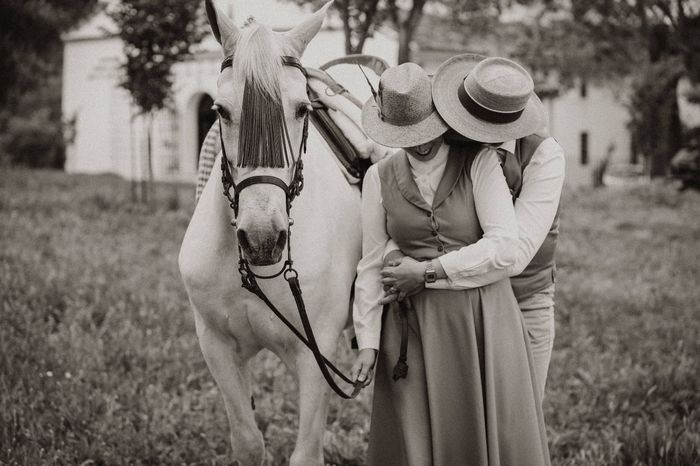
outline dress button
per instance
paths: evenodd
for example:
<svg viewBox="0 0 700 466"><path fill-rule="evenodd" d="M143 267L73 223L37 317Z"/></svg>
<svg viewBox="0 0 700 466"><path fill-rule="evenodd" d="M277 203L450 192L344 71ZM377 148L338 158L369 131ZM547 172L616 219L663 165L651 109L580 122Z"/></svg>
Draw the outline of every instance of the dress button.
<svg viewBox="0 0 700 466"><path fill-rule="evenodd" d="M440 253L441 252L445 249L444 248L441 244L440 247L439 245L437 249Z"/></svg>
<svg viewBox="0 0 700 466"><path fill-rule="evenodd" d="M438 234L438 232L433 230L432 233L431 231L432 236L437 236Z"/></svg>

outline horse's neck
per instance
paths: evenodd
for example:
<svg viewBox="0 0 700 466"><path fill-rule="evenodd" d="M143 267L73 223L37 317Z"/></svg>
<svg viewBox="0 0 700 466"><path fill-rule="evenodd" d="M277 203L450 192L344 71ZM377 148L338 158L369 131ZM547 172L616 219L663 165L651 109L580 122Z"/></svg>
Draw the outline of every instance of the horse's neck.
<svg viewBox="0 0 700 466"><path fill-rule="evenodd" d="M203 246L214 249L220 254L231 254L237 252L237 242L235 233L230 223L234 211L229 207L229 202L223 194L223 187L221 179L221 152L214 161L214 166L194 212L191 224L195 229L192 233Z"/></svg>

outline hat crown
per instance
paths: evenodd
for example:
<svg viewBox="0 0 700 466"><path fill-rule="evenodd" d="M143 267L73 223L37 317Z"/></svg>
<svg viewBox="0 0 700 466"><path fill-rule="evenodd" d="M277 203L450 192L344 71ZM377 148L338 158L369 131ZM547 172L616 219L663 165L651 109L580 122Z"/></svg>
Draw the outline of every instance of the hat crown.
<svg viewBox="0 0 700 466"><path fill-rule="evenodd" d="M432 98L431 79L421 67L414 63L406 63L389 69L382 74L379 85L379 93L377 101L382 120L398 126L403 126L415 124L427 118L435 111Z"/></svg>
<svg viewBox="0 0 700 466"><path fill-rule="evenodd" d="M485 59L478 63L465 79L464 84L465 91L478 105L495 112L509 113L522 111L526 106L534 90L534 82L526 70L515 62L504 58L495 57Z"/></svg>

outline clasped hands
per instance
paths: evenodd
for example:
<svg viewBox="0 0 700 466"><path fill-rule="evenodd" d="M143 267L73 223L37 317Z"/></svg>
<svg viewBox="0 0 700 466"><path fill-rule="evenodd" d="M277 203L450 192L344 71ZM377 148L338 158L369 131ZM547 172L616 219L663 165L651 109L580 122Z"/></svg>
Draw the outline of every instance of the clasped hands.
<svg viewBox="0 0 700 466"><path fill-rule="evenodd" d="M382 279L382 283L384 287L385 296L381 299L380 304L384 305L396 301L400 301L423 290L425 286L424 276L426 267L424 263L404 255L400 250L394 250L387 254L384 261L384 266L381 271Z"/></svg>

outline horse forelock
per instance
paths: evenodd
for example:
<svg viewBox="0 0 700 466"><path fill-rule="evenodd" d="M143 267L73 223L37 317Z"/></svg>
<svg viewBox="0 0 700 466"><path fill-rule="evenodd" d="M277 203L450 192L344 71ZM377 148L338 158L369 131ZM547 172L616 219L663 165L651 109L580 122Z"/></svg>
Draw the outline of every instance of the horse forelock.
<svg viewBox="0 0 700 466"><path fill-rule="evenodd" d="M281 59L282 55L287 55L292 51L284 43L280 43L274 33L266 26L251 20L242 30L235 49L233 66L236 82L253 84L257 90L276 100L281 100L280 82L283 66Z"/></svg>
<svg viewBox="0 0 700 466"><path fill-rule="evenodd" d="M262 167L279 168L290 166L290 149L288 149L280 80L283 69L282 56L290 52L269 28L251 21L242 31L235 50L233 66L235 83L244 83L239 136L237 167Z"/></svg>

